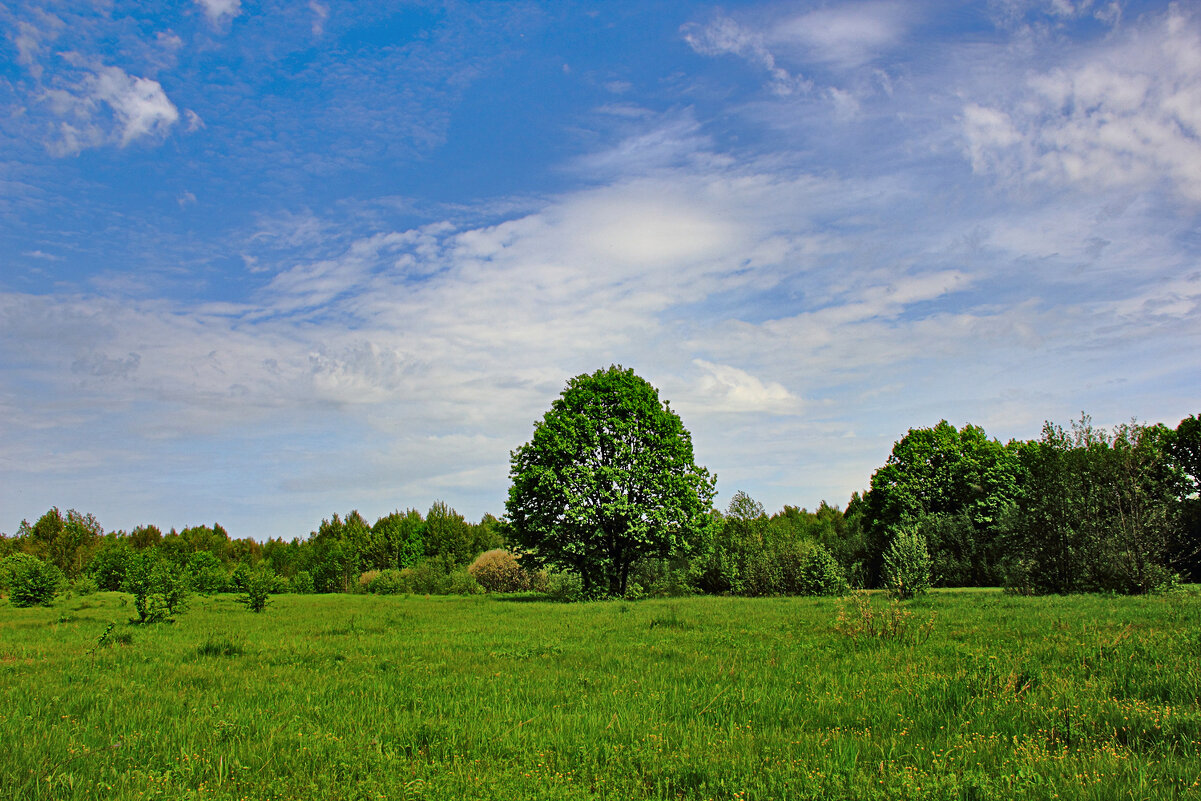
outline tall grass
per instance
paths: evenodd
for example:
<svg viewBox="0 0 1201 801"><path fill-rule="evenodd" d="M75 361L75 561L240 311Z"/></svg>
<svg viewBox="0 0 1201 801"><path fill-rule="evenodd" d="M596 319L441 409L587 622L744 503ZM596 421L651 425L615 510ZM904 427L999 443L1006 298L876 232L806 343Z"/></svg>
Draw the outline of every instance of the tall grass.
<svg viewBox="0 0 1201 801"><path fill-rule="evenodd" d="M251 614L228 596L200 598L174 623L139 628L136 637L94 648L110 621L124 627L130 611L118 592L60 601L51 609L16 609L0 603L0 786L3 798L338 799L580 799L584 798L807 799L1177 798L1201 792L1201 596L1024 598L986 591L934 592L917 610L937 622L924 643L850 637L837 631L838 600L700 598L568 605L484 597L454 599L361 595L279 596L264 615Z"/></svg>

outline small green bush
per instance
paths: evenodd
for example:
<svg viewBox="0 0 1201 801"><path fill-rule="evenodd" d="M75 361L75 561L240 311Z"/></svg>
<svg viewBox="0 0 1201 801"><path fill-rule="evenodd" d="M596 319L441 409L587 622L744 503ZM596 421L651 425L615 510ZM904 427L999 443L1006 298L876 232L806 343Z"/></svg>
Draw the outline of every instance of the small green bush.
<svg viewBox="0 0 1201 801"><path fill-rule="evenodd" d="M155 551L143 551L132 554L121 589L134 595L134 603L138 616L130 622L145 624L166 621L186 607L187 587L185 578L181 571Z"/></svg>
<svg viewBox="0 0 1201 801"><path fill-rule="evenodd" d="M552 600L568 602L582 601L584 597L582 580L579 575L571 572L548 570L543 574L545 578L540 584L544 593Z"/></svg>
<svg viewBox="0 0 1201 801"><path fill-rule="evenodd" d="M379 571L371 571L374 575L367 581L366 590L370 593L387 595L402 594L411 592L411 583L403 570L391 569Z"/></svg>
<svg viewBox="0 0 1201 801"><path fill-rule="evenodd" d="M244 580L245 594L236 600L244 605L253 612L260 613L265 609L269 601L269 595L277 589L277 576L268 566L261 564L249 572L249 576Z"/></svg>
<svg viewBox="0 0 1201 801"><path fill-rule="evenodd" d="M315 583L312 574L306 570L299 570L292 578L290 582L290 592L298 594L311 594L315 593Z"/></svg>
<svg viewBox="0 0 1201 801"><path fill-rule="evenodd" d="M224 566L216 555L208 551L196 551L188 559L185 571L190 588L195 592L205 595L211 595L224 590L229 580Z"/></svg>
<svg viewBox="0 0 1201 801"><path fill-rule="evenodd" d="M477 595L485 591L466 568L458 568L447 575L446 594L455 595Z"/></svg>
<svg viewBox="0 0 1201 801"><path fill-rule="evenodd" d="M801 564L798 589L800 594L818 596L844 596L851 590L844 571L832 554L822 545L816 544L804 558Z"/></svg>
<svg viewBox="0 0 1201 801"><path fill-rule="evenodd" d="M91 595L99 590L98 584L94 578L88 575L84 575L74 581L71 585L71 591L80 596Z"/></svg>
<svg viewBox="0 0 1201 801"><path fill-rule="evenodd" d="M885 552L883 559L883 576L885 585L895 597L902 599L910 599L926 593L932 585L931 561L925 537L914 527L902 526L898 530L891 544Z"/></svg>
<svg viewBox="0 0 1201 801"><path fill-rule="evenodd" d="M65 578L58 568L31 555L23 553L15 553L5 558L0 564L0 585L7 589L10 603L17 607L28 607L36 605L50 605L65 583Z"/></svg>

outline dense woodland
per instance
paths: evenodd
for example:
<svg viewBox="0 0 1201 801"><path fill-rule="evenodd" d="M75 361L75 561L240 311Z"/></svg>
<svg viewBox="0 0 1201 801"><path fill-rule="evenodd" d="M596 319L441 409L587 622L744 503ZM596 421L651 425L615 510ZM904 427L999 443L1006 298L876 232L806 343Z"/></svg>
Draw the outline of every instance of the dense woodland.
<svg viewBox="0 0 1201 801"><path fill-rule="evenodd" d="M1201 420L1195 414L1172 427L1131 423L1107 431L1093 426L1086 415L1066 428L1048 423L1038 440L1001 443L973 424L957 429L943 420L933 427L910 429L871 478L869 490L853 496L844 510L823 503L814 511L788 506L770 516L753 498L738 492L724 511L713 509L685 546L668 555L640 558L631 568L625 595L731 594L748 596L839 593L849 586L872 588L886 583L886 561L904 536L926 549L932 583L942 586L1000 586L1027 594L1089 592L1148 593L1201 577ZM440 501L423 514L414 509L394 512L370 523L356 511L324 520L306 538L276 539L233 538L219 523L163 532L153 525L106 533L93 515L53 508L32 523L23 520L14 536L0 535L0 587L18 571L43 566L43 582L80 589L121 590L154 572L175 577L193 592L244 591L256 576L275 592L463 593L528 590L569 597L580 595L578 575L540 568L537 553L522 552L507 521L489 515L474 524Z"/></svg>

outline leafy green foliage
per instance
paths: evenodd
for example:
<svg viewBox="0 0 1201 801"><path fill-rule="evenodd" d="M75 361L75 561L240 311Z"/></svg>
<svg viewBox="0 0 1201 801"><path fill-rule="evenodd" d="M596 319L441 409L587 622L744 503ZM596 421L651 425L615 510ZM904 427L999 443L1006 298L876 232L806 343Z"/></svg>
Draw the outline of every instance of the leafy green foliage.
<svg viewBox="0 0 1201 801"><path fill-rule="evenodd" d="M816 544L809 551L802 562L800 568L799 590L800 594L814 596L841 596L850 592L850 586L842 567L828 550L820 544Z"/></svg>
<svg viewBox="0 0 1201 801"><path fill-rule="evenodd" d="M963 563L958 571L968 584L983 585L995 583L998 560L997 541L1003 533L1003 523L1021 495L1022 469L1015 446L1006 446L987 437L981 428L969 424L958 430L944 420L931 428L912 429L895 444L887 462L873 474L866 500L865 520L873 558L869 567L869 581L879 581L883 555L897 526L916 523L932 515L961 520L971 526L958 528L953 554L940 559Z"/></svg>
<svg viewBox="0 0 1201 801"><path fill-rule="evenodd" d="M244 583L244 594L236 600L246 606L251 612L260 613L266 608L271 594L277 591L278 577L269 567L260 564L250 572Z"/></svg>
<svg viewBox="0 0 1201 801"><path fill-rule="evenodd" d="M25 553L17 553L7 556L0 564L0 587L7 590L10 604L16 607L28 607L38 605L50 605L65 583L64 576L56 565L47 563L36 557Z"/></svg>
<svg viewBox="0 0 1201 801"><path fill-rule="evenodd" d="M128 538L111 532L101 540L87 567L88 574L92 576L99 588L106 591L118 591L124 580L128 562L133 552Z"/></svg>
<svg viewBox="0 0 1201 801"><path fill-rule="evenodd" d="M585 593L604 592L617 596L625 593L630 569L638 560L690 553L708 523L715 479L694 461L691 437L680 420L650 384L630 370L612 367L572 379L541 421L536 423L532 439L512 453L510 475L512 482L506 507L515 540L540 563L579 573Z"/></svg>
<svg viewBox="0 0 1201 801"><path fill-rule="evenodd" d="M885 586L899 599L910 599L926 593L932 585L931 561L925 536L914 526L901 526L897 531L883 558L883 575Z"/></svg>
<svg viewBox="0 0 1201 801"><path fill-rule="evenodd" d="M208 595L224 590L230 578L219 558L213 553L209 551L197 551L189 557L184 571L190 588L197 593Z"/></svg>
<svg viewBox="0 0 1201 801"><path fill-rule="evenodd" d="M27 540L27 550L42 559L54 565L70 580L80 575L90 556L92 549L103 533L103 529L93 515L80 513L75 510L69 510L65 518L56 507L48 511L31 526L22 522L23 539Z"/></svg>
<svg viewBox="0 0 1201 801"><path fill-rule="evenodd" d="M1068 430L1046 423L1041 441L1023 445L1020 456L1028 477L1011 551L1010 580L1037 592L1103 591L1125 593L1147 593L1170 579L1169 562L1178 488L1166 459L1170 431L1162 426L1120 425L1112 434L1093 426L1086 415Z"/></svg>
<svg viewBox="0 0 1201 801"><path fill-rule="evenodd" d="M135 552L129 561L122 590L134 595L134 604L138 617L130 621L145 624L167 621L186 607L187 585L182 571L154 550Z"/></svg>

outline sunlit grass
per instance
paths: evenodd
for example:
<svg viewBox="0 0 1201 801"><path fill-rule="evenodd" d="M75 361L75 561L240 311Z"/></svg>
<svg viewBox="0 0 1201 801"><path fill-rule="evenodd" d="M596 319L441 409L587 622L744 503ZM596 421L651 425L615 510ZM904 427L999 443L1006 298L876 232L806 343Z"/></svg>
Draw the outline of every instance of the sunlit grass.
<svg viewBox="0 0 1201 801"><path fill-rule="evenodd" d="M252 614L228 596L197 598L174 625L127 626L132 610L117 593L60 600L54 608L14 609L0 602L0 787L12 798L512 798L712 798L716 799L873 798L1174 798L1201 791L1201 596L1016 598L989 591L943 591L917 603L917 617L936 611L936 626L926 643L856 642L835 631L838 600L706 598L569 605L493 598L440 599L363 596L279 596L263 614Z"/></svg>

